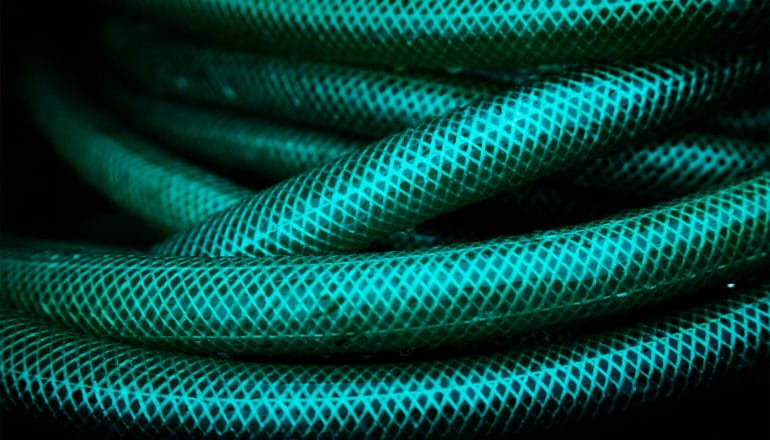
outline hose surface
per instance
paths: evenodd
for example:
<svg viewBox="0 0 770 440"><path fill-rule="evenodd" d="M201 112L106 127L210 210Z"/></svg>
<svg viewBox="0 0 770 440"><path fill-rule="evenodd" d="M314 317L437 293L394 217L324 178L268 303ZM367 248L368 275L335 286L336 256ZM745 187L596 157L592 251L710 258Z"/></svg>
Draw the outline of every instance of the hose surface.
<svg viewBox="0 0 770 440"><path fill-rule="evenodd" d="M133 429L158 434L206 436L293 437L344 437L365 436L398 438L416 435L463 437L522 431L533 426L553 426L567 419L579 419L680 393L730 369L735 370L770 356L770 286L765 285L744 293L733 293L721 301L695 308L667 318L540 349L408 364L333 365L253 363L184 356L121 345L61 330L11 311L0 314L0 366L3 372L3 391L14 398L74 419L84 417L90 422L110 421L117 430Z"/></svg>
<svg viewBox="0 0 770 440"><path fill-rule="evenodd" d="M464 438L547 430L561 424L612 416L767 364L770 354L770 138L765 136L768 102L745 97L766 88L770 58L763 32L770 24L769 0L648 0L435 2L364 0L123 0L102 3L85 65L66 75L63 62L30 57L20 81L31 118L64 162L117 206L157 229L163 238L148 247L117 248L4 237L0 260L0 405L107 428L113 434L187 437Z"/></svg>

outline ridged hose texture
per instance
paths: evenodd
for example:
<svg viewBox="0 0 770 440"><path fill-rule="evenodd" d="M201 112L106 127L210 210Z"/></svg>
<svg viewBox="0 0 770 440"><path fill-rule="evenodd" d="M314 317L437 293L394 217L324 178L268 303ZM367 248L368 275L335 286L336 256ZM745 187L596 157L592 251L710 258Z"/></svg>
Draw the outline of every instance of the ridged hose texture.
<svg viewBox="0 0 770 440"><path fill-rule="evenodd" d="M761 59L733 55L724 59L707 57L615 66L590 67L457 110L377 142L358 152L286 180L209 218L198 226L174 236L155 247L156 252L175 255L248 256L342 251L360 248L378 238L507 189L513 188L565 168L581 158L604 151L715 103L759 73L763 65Z"/></svg>
<svg viewBox="0 0 770 440"><path fill-rule="evenodd" d="M756 35L769 20L770 4L767 0L591 0L534 2L530 0L511 0L432 2L409 1L387 2L375 0L302 0L289 2L266 0L213 0L202 2L191 2L184 0L121 0L115 4L208 37L257 50L344 63L422 66L513 66L594 60L601 61L648 57L665 54L683 54L715 47L729 40L741 41Z"/></svg>
<svg viewBox="0 0 770 440"><path fill-rule="evenodd" d="M465 438L503 432L512 433L626 409L647 402L671 397L728 372L736 372L770 357L770 286L764 285L741 292L732 292L723 299L665 318L538 349L410 363L344 365L259 363L193 357L136 348L62 330L15 312L0 312L0 364L3 394L18 403L88 423L109 423L115 431L145 432L155 435L250 437L352 437L403 438L416 436Z"/></svg>
<svg viewBox="0 0 770 440"><path fill-rule="evenodd" d="M97 114L97 109L63 88L68 84L38 70L29 70L28 81L33 114L62 157L89 182L126 210L169 232L179 231L196 224L242 199L255 193L169 154L120 126L113 118ZM586 194L572 193L546 187L534 187L524 192L510 193L503 197L469 207L474 216L485 213L496 214L506 210L528 212L532 214L509 219L500 231L531 230L530 225L545 225L554 217L566 222L592 219L613 211L611 206L597 204ZM215 134L234 140L236 151L232 155L248 154L264 166L280 170L280 166L257 154L241 152L241 145L262 141L268 142L266 146L296 164L312 160L296 158L297 150L319 155L328 154L322 148L342 149L333 140L341 137L307 131L292 134L287 126L261 124L258 138L250 136L254 131L241 132L216 130ZM442 228L440 219L433 224L396 232L373 243L373 247L380 249L409 249L493 237L494 233L479 233L466 224L467 229ZM165 130L167 136L185 131L194 135L212 127L202 121L186 121L174 131ZM219 147L227 148L227 144L214 141L199 146L208 155L227 155ZM173 124L165 116L154 121L167 127ZM309 143L304 141L321 138L321 142ZM148 108L142 113L154 115ZM751 169L742 169L743 175Z"/></svg>
<svg viewBox="0 0 770 440"><path fill-rule="evenodd" d="M473 342L624 310L770 265L770 171L744 182L676 202L582 226L487 242L401 253L271 258L162 258L138 255L13 251L0 253L0 300L88 332L156 345L208 352L290 353L386 350Z"/></svg>
<svg viewBox="0 0 770 440"><path fill-rule="evenodd" d="M293 126L282 122L230 112L118 92L112 96L119 112L141 131L182 154L230 168L252 173L279 181L361 149L367 144L367 139L320 130ZM770 166L770 142L749 141L740 136L730 137L687 132L672 134L623 151L589 160L574 170L566 170L567 179L593 189L610 188L619 191L664 198L689 193L701 188L729 181L758 169ZM735 119L737 115L720 115L719 120Z"/></svg>
<svg viewBox="0 0 770 440"><path fill-rule="evenodd" d="M154 147L123 129L108 117L85 103L50 76L30 69L27 89L33 116L59 154L78 171L83 179L103 192L121 206L127 208L142 218L173 232L197 223L249 196L252 192Z"/></svg>
<svg viewBox="0 0 770 440"><path fill-rule="evenodd" d="M284 59L196 46L148 42L140 39L114 45L112 57L121 74L146 89L157 93L247 110L266 115L372 136L388 135L481 99L493 96L504 89L493 84L460 78L447 78L434 74L381 71L368 68Z"/></svg>
<svg viewBox="0 0 770 440"><path fill-rule="evenodd" d="M767 146L753 129L762 125L741 99L766 88L770 0L495 1L270 0L124 0L104 3L85 67L73 69L71 82L63 81L53 64L21 74L32 116L64 160L119 206L175 233L146 250L4 240L0 259L0 404L128 433L188 437L480 437L523 432L617 412L675 395L729 374L739 374L770 361L770 175ZM204 168L217 162L281 181L261 189L245 187ZM199 159L196 166L165 148ZM607 332L608 324L641 319Z"/></svg>
<svg viewBox="0 0 770 440"><path fill-rule="evenodd" d="M255 192L235 184L206 170L185 162L121 127L112 117L98 114L98 109L64 88L69 84L30 68L27 79L32 113L59 153L89 183L99 189L124 209L169 232L179 231L194 225ZM200 132L212 134L211 142L199 145L205 156L233 157L232 161L241 160L245 154L264 167L279 171L282 167L256 152L244 152L242 145L265 141L264 147L297 166L310 168L315 159L297 157L296 154L323 155L330 154L326 149L340 151L352 142L343 137L311 131L291 132L288 126L267 123L249 127L246 132L235 131L240 125L230 125L231 130L213 129L203 121L185 121L172 130L170 118L160 117L152 120L166 127L165 134L169 136L187 131L188 137ZM534 211L531 215L511 221L513 229L541 223L551 217L577 220L595 218L608 211L606 206L588 203L589 197L576 198L576 194L563 193L555 189L539 187L472 207L477 212L496 213L506 209ZM396 232L375 242L374 246L387 249L408 249L482 238L483 234L468 230L445 230L439 227L430 226ZM218 136L223 136L237 151L227 152L228 144ZM157 114L145 108L142 112L152 117Z"/></svg>

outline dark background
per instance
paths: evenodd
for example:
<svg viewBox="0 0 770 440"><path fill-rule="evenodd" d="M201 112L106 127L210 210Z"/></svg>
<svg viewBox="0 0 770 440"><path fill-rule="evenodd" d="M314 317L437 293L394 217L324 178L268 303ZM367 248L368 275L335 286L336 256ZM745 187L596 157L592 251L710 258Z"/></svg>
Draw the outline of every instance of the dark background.
<svg viewBox="0 0 770 440"><path fill-rule="evenodd" d="M144 233L141 223L123 215L106 199L81 181L78 176L55 156L43 137L30 121L18 86L20 61L28 53L45 53L46 57L58 58L75 73L77 67L88 63L94 32L92 26L98 15L90 2L82 1L58 1L44 2L4 0L0 5L2 56L0 82L0 239L14 234L40 238L97 241L142 247L154 238L152 233ZM623 436L658 436L686 438L770 438L770 373L766 365L754 371L701 389L681 400L660 403L585 425L564 427L550 436L580 435ZM0 438L33 438L38 435L53 434L68 437L83 433L82 427L7 408L0 411ZM126 230L139 232L126 235Z"/></svg>

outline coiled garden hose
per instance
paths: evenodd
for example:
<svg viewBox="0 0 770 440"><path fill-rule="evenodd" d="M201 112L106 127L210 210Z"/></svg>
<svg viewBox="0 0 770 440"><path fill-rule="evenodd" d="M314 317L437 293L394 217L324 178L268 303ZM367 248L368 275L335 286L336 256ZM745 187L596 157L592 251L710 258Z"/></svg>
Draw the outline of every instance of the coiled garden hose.
<svg viewBox="0 0 770 440"><path fill-rule="evenodd" d="M362 0L241 1L124 0L103 5L107 16L93 64L74 76L82 82L98 82L99 97L57 72L56 63L29 62L23 86L32 117L62 158L117 205L170 234L150 249L119 249L33 241L4 241L0 256L0 403L105 426L117 433L203 437L466 437L537 430L619 411L675 394L770 361L770 147L761 130L763 112L731 101L768 77L768 52L760 36L770 21L770 0L653 0L437 2ZM264 189L217 173L234 169L272 182ZM611 330L595 330L609 316L637 320ZM116 72L121 79L98 80L92 73ZM406 350L418 359L391 359Z"/></svg>
<svg viewBox="0 0 770 440"><path fill-rule="evenodd" d="M72 418L85 417L88 422L111 422L120 431L132 430L152 433L203 436L359 437L400 438L414 435L463 437L522 431L535 426L549 426L611 410L619 410L664 396L670 397L724 373L770 356L770 286L763 285L661 320L536 349L418 363L347 365L256 363L192 357L122 345L54 328L39 320L5 310L0 316L0 357L4 389L13 399Z"/></svg>
<svg viewBox="0 0 770 440"><path fill-rule="evenodd" d="M320 129L304 129L268 119L242 116L236 113L181 104L166 100L122 94L115 96L116 105L122 116L179 154L232 169L256 174L277 181L288 178L365 147L369 139L342 135ZM732 137L686 132L671 134L611 155L595 158L569 172L568 179L590 188L612 188L622 192L631 192L663 198L690 193L698 189L725 182L770 165L770 139L763 141L746 140L739 131ZM740 115L724 114L717 121L737 121Z"/></svg>

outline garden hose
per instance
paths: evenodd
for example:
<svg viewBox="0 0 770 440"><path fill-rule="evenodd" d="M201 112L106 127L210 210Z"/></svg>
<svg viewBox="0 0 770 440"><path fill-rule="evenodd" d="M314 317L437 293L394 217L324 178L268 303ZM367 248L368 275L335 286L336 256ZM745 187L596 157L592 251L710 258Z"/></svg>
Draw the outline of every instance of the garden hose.
<svg viewBox="0 0 770 440"><path fill-rule="evenodd" d="M179 154L232 169L252 173L278 182L362 148L367 144L367 138L346 136L324 130L299 128L274 120L244 116L236 113L187 105L150 97L114 93L115 104L123 118ZM673 133L612 155L607 155L590 160L570 172L568 179L593 189L608 188L662 198L691 193L698 189L729 181L747 173L770 165L770 139L764 142L748 140L736 133L733 137L713 134L707 135L696 132ZM739 115L726 114L717 119L735 121Z"/></svg>
<svg viewBox="0 0 770 440"><path fill-rule="evenodd" d="M66 164L120 208L163 231L164 239L145 249L3 237L0 264L0 405L104 428L114 434L168 437L465 438L546 430L633 409L766 365L770 356L770 137L765 136L767 101L743 105L752 90L766 90L770 59L763 33L770 24L769 0L647 0L436 2L364 0L125 0L102 3L89 63L68 76L60 63L29 57L21 87L32 119Z"/></svg>
<svg viewBox="0 0 770 440"><path fill-rule="evenodd" d="M497 66L504 67L648 57L696 51L731 39L738 43L762 34L770 6L767 0L632 0L603 0L547 1L511 0L434 2L361 0L301 0L288 2L227 0L192 2L184 0L122 0L124 8L219 41L275 54L295 54L300 57L342 63L406 66L481 67Z"/></svg>
<svg viewBox="0 0 770 440"><path fill-rule="evenodd" d="M348 365L256 363L187 356L133 347L54 328L42 321L9 311L0 313L0 358L4 391L17 401L91 423L111 423L119 431L142 431L157 435L279 437L353 437L402 438L414 436L465 438L553 425L635 405L662 397L671 397L726 372L770 356L770 287L766 284L666 318L539 349L412 363Z"/></svg>
<svg viewBox="0 0 770 440"><path fill-rule="evenodd" d="M678 119L683 114L704 109L760 73L764 65L760 58L729 56L723 59L709 57L615 66L589 67L464 107L378 141L357 152L284 181L213 216L190 230L173 236L155 248L158 253L185 255L266 255L342 251L360 248L394 230L404 229L435 216L559 170L582 157L599 152Z"/></svg>

